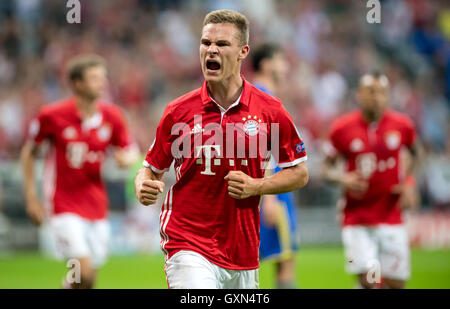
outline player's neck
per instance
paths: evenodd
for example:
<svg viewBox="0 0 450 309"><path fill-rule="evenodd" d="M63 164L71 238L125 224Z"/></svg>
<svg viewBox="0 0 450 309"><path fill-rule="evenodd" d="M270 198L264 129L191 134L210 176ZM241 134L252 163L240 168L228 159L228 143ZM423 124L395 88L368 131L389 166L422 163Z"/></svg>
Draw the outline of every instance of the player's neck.
<svg viewBox="0 0 450 309"><path fill-rule="evenodd" d="M366 122L370 124L371 123L377 123L381 120L382 116L383 118L384 110L378 113L373 113L362 111L362 116L365 121Z"/></svg>
<svg viewBox="0 0 450 309"><path fill-rule="evenodd" d="M256 73L254 79L254 83L256 83L262 85L273 94L275 93L275 84L273 80L269 77L265 75Z"/></svg>
<svg viewBox="0 0 450 309"><path fill-rule="evenodd" d="M210 96L214 99L215 102L221 106L226 109L231 105L238 99L241 94L243 85L243 80L240 75L236 76L238 77L234 76L228 80L223 81L219 82L208 82L207 85Z"/></svg>
<svg viewBox="0 0 450 309"><path fill-rule="evenodd" d="M75 95L75 102L76 106L79 111L82 118L83 119L88 119L94 115L97 111L97 108L95 102L96 102L95 98L94 100L87 99L81 96L77 95Z"/></svg>

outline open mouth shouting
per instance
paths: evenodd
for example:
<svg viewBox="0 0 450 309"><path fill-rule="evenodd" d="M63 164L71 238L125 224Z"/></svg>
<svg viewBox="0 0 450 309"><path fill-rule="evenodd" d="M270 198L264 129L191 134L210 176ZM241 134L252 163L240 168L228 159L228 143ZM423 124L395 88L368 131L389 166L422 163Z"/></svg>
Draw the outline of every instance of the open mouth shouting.
<svg viewBox="0 0 450 309"><path fill-rule="evenodd" d="M221 68L221 65L217 60L213 59L210 59L206 60L206 69L207 73L212 74L219 73Z"/></svg>

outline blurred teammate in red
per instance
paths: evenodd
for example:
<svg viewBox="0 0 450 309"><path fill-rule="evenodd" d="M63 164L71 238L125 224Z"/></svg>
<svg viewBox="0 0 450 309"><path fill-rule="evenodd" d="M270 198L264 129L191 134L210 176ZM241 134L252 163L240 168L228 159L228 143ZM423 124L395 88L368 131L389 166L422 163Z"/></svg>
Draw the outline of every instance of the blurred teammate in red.
<svg viewBox="0 0 450 309"><path fill-rule="evenodd" d="M22 150L21 159L24 176L24 187L28 213L33 222L40 226L48 217L51 230L56 241L58 251L65 259L76 259L80 265L79 282L69 282L65 280L63 284L65 288L90 288L94 286L97 270L105 261L108 249L109 229L107 218L108 202L100 171L108 147L113 145L115 159L120 167L126 167L138 158L136 148L131 142L123 114L117 106L98 101L106 87L106 68L103 59L94 55L82 55L71 60L68 66L68 76L74 95L65 100L43 106L37 117L30 123L29 136ZM43 180L44 199L45 209L38 198L34 176L34 159L39 147L45 140L51 145L47 155ZM78 267L76 261L69 266ZM74 275L74 281L78 275Z"/></svg>
<svg viewBox="0 0 450 309"><path fill-rule="evenodd" d="M235 11L221 10L211 12L205 17L200 43L200 60L205 81L201 87L169 103L158 126L155 140L149 151L135 182L137 197L143 205L154 204L164 188L162 177L174 160L177 182L168 192L161 210L160 221L161 247L166 257L165 271L169 288L257 288L259 284L259 208L260 196L266 194L277 194L291 191L304 186L309 178L305 164L306 154L302 142L291 118L278 100L257 89L243 78L240 73L241 63L249 54L248 37L248 22L245 16ZM269 139L268 148L274 153L281 171L270 177L264 177L263 164L268 154L253 147L260 137Z"/></svg>
<svg viewBox="0 0 450 309"><path fill-rule="evenodd" d="M342 235L346 258L346 268L349 273L358 275L360 287L367 288L379 287L382 279L384 288L403 288L410 275L410 257L407 233L402 223L402 208L415 208L418 204L418 197L413 176L418 164L419 150L416 134L412 121L406 116L388 108L389 84L386 76L376 73L362 76L356 98L360 104L360 110L351 112L339 118L332 124L329 139L330 143L325 147L326 157L323 168L324 178L341 185L344 191L344 198L340 202L342 213ZM402 149L409 150L411 160L409 166L402 166ZM338 167L339 158L345 161L346 169L343 173Z"/></svg>

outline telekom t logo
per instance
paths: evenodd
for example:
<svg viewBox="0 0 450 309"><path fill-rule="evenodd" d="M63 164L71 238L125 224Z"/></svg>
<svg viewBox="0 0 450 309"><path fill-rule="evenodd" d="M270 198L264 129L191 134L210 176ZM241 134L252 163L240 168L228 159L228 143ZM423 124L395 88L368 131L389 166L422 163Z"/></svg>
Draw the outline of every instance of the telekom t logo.
<svg viewBox="0 0 450 309"><path fill-rule="evenodd" d="M200 172L202 173L200 174L209 175L215 175L215 174L211 169L212 150L216 151L219 157L221 152L220 145L203 145L201 146L197 146L196 149L196 156L197 158L201 157L202 151L204 152L205 162L205 170ZM220 164L220 159L216 159L214 160L219 160L219 166ZM196 159L199 160L201 161L203 159Z"/></svg>
<svg viewBox="0 0 450 309"><path fill-rule="evenodd" d="M205 145L201 146L196 146L196 152L197 164L203 164L203 160L201 157L204 153L205 161L205 170L200 172L201 174L208 175L216 175L212 170L212 165L218 166L221 165L221 160L225 160L225 158L221 158L221 145ZM243 166L248 166L248 160L243 157L239 163ZM228 159L229 166L235 166L235 159ZM263 169L268 168L270 163L265 161L262 166ZM212 151L216 151L217 156L212 162L213 155Z"/></svg>

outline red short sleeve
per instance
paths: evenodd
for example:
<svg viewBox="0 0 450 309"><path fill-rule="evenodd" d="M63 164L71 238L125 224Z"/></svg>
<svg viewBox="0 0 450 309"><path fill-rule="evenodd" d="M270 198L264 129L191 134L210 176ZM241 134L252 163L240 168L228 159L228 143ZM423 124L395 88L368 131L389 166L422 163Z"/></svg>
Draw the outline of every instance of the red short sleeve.
<svg viewBox="0 0 450 309"><path fill-rule="evenodd" d="M339 154L345 153L345 149L344 147L341 139L342 135L340 133L339 135L339 130L340 126L339 126L338 122L334 122L331 126L328 136L328 140L325 144L324 147L324 151L327 156L331 157L335 157Z"/></svg>
<svg viewBox="0 0 450 309"><path fill-rule="evenodd" d="M37 116L37 117L32 120L29 125L28 135L28 139L35 142L36 144L40 144L43 140L47 139L51 139L53 136L50 114L45 111L46 110L41 110Z"/></svg>
<svg viewBox="0 0 450 309"><path fill-rule="evenodd" d="M114 117L113 122L113 130L111 140L111 144L122 148L129 146L131 142L131 138L129 132L123 112L118 108L116 108L113 113Z"/></svg>
<svg viewBox="0 0 450 309"><path fill-rule="evenodd" d="M273 144L273 139L271 142L272 153L279 167L284 168L296 165L306 160L307 156L305 146L296 127L291 117L282 105L280 105L279 111L276 116L271 125L271 134L277 134L274 125L278 125L278 135L279 145L278 159L275 148L277 146Z"/></svg>
<svg viewBox="0 0 450 309"><path fill-rule="evenodd" d="M403 141L404 145L409 148L412 147L412 146L416 140L417 136L417 135L413 122L410 118L405 118L405 122L404 120L405 125Z"/></svg>
<svg viewBox="0 0 450 309"><path fill-rule="evenodd" d="M153 172L159 173L164 172L168 170L173 160L173 157L171 151L172 139L173 135L171 134L172 128L174 124L172 115L167 107L164 113L157 128L155 140L149 149L146 157L143 164L147 167L152 167Z"/></svg>

